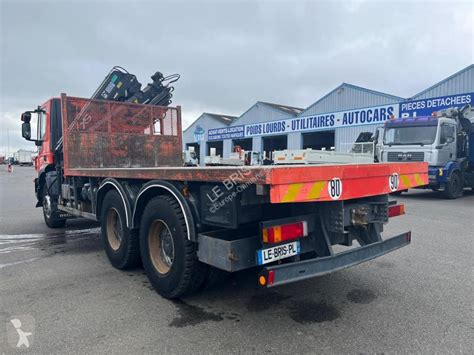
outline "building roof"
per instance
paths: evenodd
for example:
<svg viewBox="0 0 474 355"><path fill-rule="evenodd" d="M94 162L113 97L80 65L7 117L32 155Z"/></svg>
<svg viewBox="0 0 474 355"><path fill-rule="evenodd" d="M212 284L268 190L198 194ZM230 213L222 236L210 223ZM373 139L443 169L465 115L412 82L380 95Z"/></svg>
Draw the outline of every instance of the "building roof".
<svg viewBox="0 0 474 355"><path fill-rule="evenodd" d="M217 120L218 121L227 125L231 124L233 122L239 118L236 116L225 115L221 114L209 113L206 112L202 114L204 114L209 116Z"/></svg>
<svg viewBox="0 0 474 355"><path fill-rule="evenodd" d="M354 89L359 90L370 93L372 94L386 97L387 99L398 100L405 100L405 98L390 94L374 90L355 85L347 83L343 83L339 86L341 87L342 86L349 87Z"/></svg>
<svg viewBox="0 0 474 355"><path fill-rule="evenodd" d="M418 98L427 92L428 92L458 76L470 70L474 69L474 64L471 64L446 78L416 94L412 96L409 100Z"/></svg>
<svg viewBox="0 0 474 355"><path fill-rule="evenodd" d="M259 101L256 103L260 103L271 107L275 109L290 115L295 116L302 112L305 109L292 106L285 105L260 101Z"/></svg>
<svg viewBox="0 0 474 355"><path fill-rule="evenodd" d="M382 97L388 100L397 102L405 100L404 98L397 96L369 89L359 86L343 82L339 86L332 90L312 104L305 109L302 113L304 114L312 108L320 103L326 99L334 93L338 93L345 88L348 88L370 94L375 96Z"/></svg>
<svg viewBox="0 0 474 355"><path fill-rule="evenodd" d="M204 112L188 126L182 131L185 132L195 123L199 121L203 116L207 116L218 121L218 122L223 123L227 125L229 125L237 119L239 118L235 116L211 113Z"/></svg>

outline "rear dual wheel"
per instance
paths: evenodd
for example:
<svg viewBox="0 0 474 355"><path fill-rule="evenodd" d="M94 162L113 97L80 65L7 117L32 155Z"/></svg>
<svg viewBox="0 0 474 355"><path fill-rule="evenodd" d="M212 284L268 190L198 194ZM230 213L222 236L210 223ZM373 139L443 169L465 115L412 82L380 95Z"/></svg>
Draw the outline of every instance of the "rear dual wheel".
<svg viewBox="0 0 474 355"><path fill-rule="evenodd" d="M122 200L117 191L111 189L106 195L102 204L101 225L102 238L107 256L111 264L118 269L126 269L138 266L140 263L140 253L138 233L136 231L128 229L126 222L125 208Z"/></svg>
<svg viewBox="0 0 474 355"><path fill-rule="evenodd" d="M157 292L164 297L172 299L191 294L203 288L209 288L225 278L229 274L210 267L198 261L196 244L188 239L184 215L177 201L169 196L157 196L150 200L144 210L141 221L139 234L127 228L123 203L118 193L114 190L108 192L103 201L101 218L102 236L104 242L106 253L112 265L119 269L124 269L136 266L141 261L151 283Z"/></svg>
<svg viewBox="0 0 474 355"><path fill-rule="evenodd" d="M140 246L143 265L150 281L157 292L164 297L172 299L188 295L198 290L204 282L208 273L208 266L198 261L196 244L188 239L185 219L182 211L177 201L171 197L163 195L155 197L149 201L143 213L140 228Z"/></svg>

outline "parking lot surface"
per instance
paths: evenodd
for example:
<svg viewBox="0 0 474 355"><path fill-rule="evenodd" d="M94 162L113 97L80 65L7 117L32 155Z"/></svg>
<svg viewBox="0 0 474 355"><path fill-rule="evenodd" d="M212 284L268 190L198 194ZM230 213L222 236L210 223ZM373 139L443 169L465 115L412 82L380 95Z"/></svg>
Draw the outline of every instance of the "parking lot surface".
<svg viewBox="0 0 474 355"><path fill-rule="evenodd" d="M97 224L84 220L69 220L65 230L51 230L44 225L41 209L36 209L33 188L34 168L18 167L10 175L3 164L0 168L0 322L0 353L11 353L17 351L11 319L23 320L23 331L31 332L29 349L35 353L98 352L128 353L132 352L191 353L402 353L412 352L433 353L472 353L473 349L474 194L466 190L465 197L455 200L445 200L437 193L429 191L411 191L396 199L406 204L407 214L390 221L384 233L387 237L412 229L412 244L385 256L358 266L315 279L266 290L256 289L256 270L235 274L217 288L174 302L161 298L151 287L142 269L119 271L110 266L103 250Z"/></svg>

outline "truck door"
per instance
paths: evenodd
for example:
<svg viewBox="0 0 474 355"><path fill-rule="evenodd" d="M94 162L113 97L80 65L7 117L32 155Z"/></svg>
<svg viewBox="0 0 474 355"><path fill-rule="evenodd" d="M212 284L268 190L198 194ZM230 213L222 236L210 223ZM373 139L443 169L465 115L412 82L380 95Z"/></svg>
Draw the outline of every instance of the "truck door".
<svg viewBox="0 0 474 355"><path fill-rule="evenodd" d="M439 149L438 156L438 164L444 165L450 161L456 159L456 126L457 125L443 122L440 126L439 143L437 147Z"/></svg>
<svg viewBox="0 0 474 355"><path fill-rule="evenodd" d="M383 137L384 133L384 126L379 126L381 127L377 127L374 136L374 147L375 151L374 153L375 161L377 162L381 162L382 160Z"/></svg>
<svg viewBox="0 0 474 355"><path fill-rule="evenodd" d="M37 120L38 140L42 141L41 145L38 148L38 155L35 159L35 169L38 171L42 170L46 166L53 163L53 156L51 146L50 122L51 106L51 100L41 106L42 112L38 112Z"/></svg>

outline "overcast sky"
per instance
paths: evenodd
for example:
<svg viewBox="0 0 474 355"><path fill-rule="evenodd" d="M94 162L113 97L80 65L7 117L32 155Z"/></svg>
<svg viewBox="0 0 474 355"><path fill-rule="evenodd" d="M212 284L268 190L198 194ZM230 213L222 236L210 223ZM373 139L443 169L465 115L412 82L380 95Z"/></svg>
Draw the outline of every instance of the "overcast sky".
<svg viewBox="0 0 474 355"><path fill-rule="evenodd" d="M113 65L121 65L136 75L144 86L155 71L161 71L165 74L180 73L182 77L175 85L174 104L182 105L185 128L204 111L239 115L258 100L306 107L343 82L349 83L404 97L409 97L474 62L474 10L472 1L459 2L329 1L298 2L294 1L183 2L133 1L1 1L1 62L0 153L6 153L8 128L10 139L10 152L21 147L34 148L33 144L21 140L19 112L30 109L63 92L76 96L90 97Z"/></svg>

